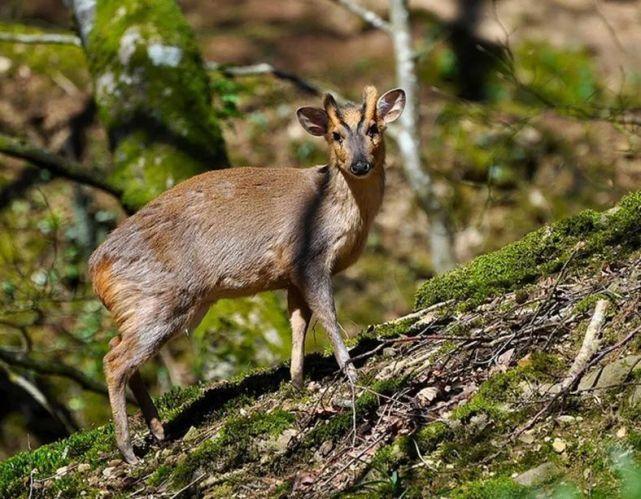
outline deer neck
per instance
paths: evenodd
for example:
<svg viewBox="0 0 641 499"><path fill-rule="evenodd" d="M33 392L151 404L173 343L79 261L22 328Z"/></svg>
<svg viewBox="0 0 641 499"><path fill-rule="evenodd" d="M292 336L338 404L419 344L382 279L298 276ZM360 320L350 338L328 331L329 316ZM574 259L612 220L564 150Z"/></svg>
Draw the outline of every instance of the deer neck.
<svg viewBox="0 0 641 499"><path fill-rule="evenodd" d="M332 204L331 211L336 210L344 214L338 218L343 218L349 230L361 230L368 231L382 203L385 183L384 161L382 158L374 167L372 171L364 178L355 177L337 166L330 164L329 169L328 195L326 199Z"/></svg>

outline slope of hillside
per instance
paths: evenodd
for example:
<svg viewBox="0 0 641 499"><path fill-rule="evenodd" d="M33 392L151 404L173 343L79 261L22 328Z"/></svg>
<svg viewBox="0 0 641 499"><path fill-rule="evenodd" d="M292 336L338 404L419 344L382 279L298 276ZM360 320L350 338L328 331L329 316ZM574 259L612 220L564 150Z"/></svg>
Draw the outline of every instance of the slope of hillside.
<svg viewBox="0 0 641 499"><path fill-rule="evenodd" d="M157 497L233 497L289 496L322 497L336 493L354 496L530 497L538 493L588 493L598 497L633 497L641 491L641 474L636 463L641 451L641 390L635 382L641 372L639 303L641 299L640 243L641 195L633 193L607 213L586 212L538 231L517 242L425 284L417 294L417 311L393 322L371 327L361 335L351 351L361 376L354 390L337 374L331 356L308 356L306 389L299 393L289 385L287 365L223 383L171 392L159 400L169 439L160 445L152 443L139 415L135 417L134 434L142 461L129 467L118 458L110 425L78 434L64 441L18 455L0 464L0 497L152 496Z"/></svg>

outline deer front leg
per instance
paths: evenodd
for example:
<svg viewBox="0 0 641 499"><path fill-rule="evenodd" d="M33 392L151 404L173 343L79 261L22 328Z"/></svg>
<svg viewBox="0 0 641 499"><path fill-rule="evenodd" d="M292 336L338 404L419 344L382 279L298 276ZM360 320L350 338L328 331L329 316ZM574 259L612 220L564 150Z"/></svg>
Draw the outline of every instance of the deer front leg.
<svg viewBox="0 0 641 499"><path fill-rule="evenodd" d="M311 311L305 302L299 290L293 287L288 290L288 308L290 316L290 321L292 333L292 348L290 369L291 379L294 386L299 389L303 388L304 359L304 353L305 339L307 330L311 316Z"/></svg>
<svg viewBox="0 0 641 499"><path fill-rule="evenodd" d="M348 378L351 383L355 382L357 378L356 370L351 362L351 358L342 338L336 315L333 293L333 288L330 275L323 273L318 273L305 280L306 285L302 287L302 292L305 299L312 311L320 321L327 333L333 348L335 357L340 368Z"/></svg>

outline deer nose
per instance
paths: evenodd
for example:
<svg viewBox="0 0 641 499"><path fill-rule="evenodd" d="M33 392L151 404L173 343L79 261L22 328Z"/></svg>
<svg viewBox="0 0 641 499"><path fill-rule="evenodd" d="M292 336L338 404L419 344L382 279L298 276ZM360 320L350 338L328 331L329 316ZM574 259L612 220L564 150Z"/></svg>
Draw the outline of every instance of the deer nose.
<svg viewBox="0 0 641 499"><path fill-rule="evenodd" d="M366 161L360 160L351 164L350 169L353 174L357 176L361 176L366 175L372 168L372 164Z"/></svg>

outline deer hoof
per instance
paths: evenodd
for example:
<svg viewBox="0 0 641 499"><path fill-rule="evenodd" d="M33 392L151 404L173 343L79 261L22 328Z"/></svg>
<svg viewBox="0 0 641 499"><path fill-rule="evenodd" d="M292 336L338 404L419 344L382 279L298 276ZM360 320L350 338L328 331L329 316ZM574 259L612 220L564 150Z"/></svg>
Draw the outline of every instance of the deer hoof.
<svg viewBox="0 0 641 499"><path fill-rule="evenodd" d="M155 418L150 421L150 430L154 438L158 441L163 441L165 437L163 424L157 419Z"/></svg>
<svg viewBox="0 0 641 499"><path fill-rule="evenodd" d="M134 455L133 448L128 448L126 449L121 449L121 452L125 461L130 465L134 465L138 463L139 459Z"/></svg>
<svg viewBox="0 0 641 499"><path fill-rule="evenodd" d="M292 384L297 390L302 391L304 386L303 376L302 373L300 375L296 375L292 376L291 381Z"/></svg>

